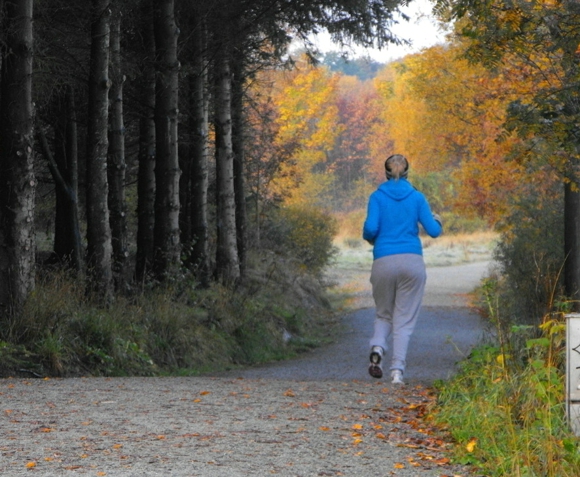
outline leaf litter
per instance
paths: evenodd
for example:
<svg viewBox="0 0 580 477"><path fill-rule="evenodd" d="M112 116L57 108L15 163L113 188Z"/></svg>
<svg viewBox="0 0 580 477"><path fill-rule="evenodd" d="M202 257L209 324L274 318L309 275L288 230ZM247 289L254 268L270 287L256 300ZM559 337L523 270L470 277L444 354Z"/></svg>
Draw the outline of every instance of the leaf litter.
<svg viewBox="0 0 580 477"><path fill-rule="evenodd" d="M293 382L278 380L204 378L103 378L24 381L13 379L0 381L0 388L3 392L0 411L0 474L13 476L98 475L132 476L165 475L169 476L252 475L345 475L448 476L467 475L464 469L452 465L449 458L449 444L441 431L430 426L425 418L433 396L422 387L389 388L382 383L361 382Z"/></svg>

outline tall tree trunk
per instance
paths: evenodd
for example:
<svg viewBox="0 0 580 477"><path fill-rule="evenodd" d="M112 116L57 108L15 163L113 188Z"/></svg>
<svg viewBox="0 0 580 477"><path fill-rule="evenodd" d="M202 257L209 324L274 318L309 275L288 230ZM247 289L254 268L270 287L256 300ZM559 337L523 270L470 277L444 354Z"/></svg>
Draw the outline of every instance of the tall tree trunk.
<svg viewBox="0 0 580 477"><path fill-rule="evenodd" d="M112 238L113 262L113 271L116 282L117 288L123 287L128 277L122 275L125 270L128 254L125 182L126 167L125 154L125 130L123 112L123 85L125 78L122 71L121 47L120 43L121 31L121 13L117 11L113 18L111 25L111 43L110 47L111 61L111 73L112 83L110 93L110 120L108 162L109 200L110 221Z"/></svg>
<svg viewBox="0 0 580 477"><path fill-rule="evenodd" d="M246 227L247 217L246 213L245 180L245 165L244 124L243 102L245 77L243 63L243 57L237 54L233 61L232 102L232 135L234 159L234 179L236 214L237 244L241 275L244 275L246 267L246 254L247 246Z"/></svg>
<svg viewBox="0 0 580 477"><path fill-rule="evenodd" d="M577 189L577 183L565 182L564 207L564 229L565 239L564 243L566 259L564 269L564 279L566 296L571 300L572 306L575 311L580 311L580 193Z"/></svg>
<svg viewBox="0 0 580 477"><path fill-rule="evenodd" d="M234 178L234 158L232 141L231 86L231 73L228 55L223 49L216 55L215 118L216 155L217 203L217 234L216 271L218 279L224 283L236 283L240 277L240 270L237 246L236 225L236 212Z"/></svg>
<svg viewBox="0 0 580 477"><path fill-rule="evenodd" d="M156 185L154 239L154 275L161 280L176 274L180 266L179 201L179 178L180 174L178 156L178 86L179 64L177 57L177 45L178 29L175 23L174 12L174 0L157 0L154 5L154 21L157 73L155 117L156 135L156 166L155 171Z"/></svg>
<svg viewBox="0 0 580 477"><path fill-rule="evenodd" d="M108 196L107 165L108 139L108 94L110 86L109 73L110 10L110 0L92 0L91 11L91 51L89 81L86 182L87 194L86 200L87 220L87 244L89 280L89 290L95 293L97 298L107 303L113 299L112 254L111 233L107 200Z"/></svg>
<svg viewBox="0 0 580 477"><path fill-rule="evenodd" d="M208 241L208 213L207 209L208 195L208 141L209 119L209 101L207 91L207 69L204 52L205 48L205 33L203 22L199 20L195 43L193 71L190 77L190 83L191 99L190 103L191 113L191 128L192 134L190 176L191 195L190 200L190 223L192 239L192 248L188 265L194 269L203 287L210 285L210 261Z"/></svg>
<svg viewBox="0 0 580 477"><path fill-rule="evenodd" d="M26 299L35 286L35 247L34 224L35 186L33 143L32 67L33 51L33 31L32 26L33 0L5 0L2 14L4 14L3 29L6 43L2 46L2 55L0 93L0 317L18 316Z"/></svg>
<svg viewBox="0 0 580 477"><path fill-rule="evenodd" d="M49 166L56 184L56 202L55 225L54 254L58 261L66 263L78 273L83 274L83 255L79 221L78 190L78 140L74 94L72 87L67 87L63 96L58 100L57 123L55 129L55 148L54 161L50 156L50 152L46 138L42 137L42 149L49 162Z"/></svg>
<svg viewBox="0 0 580 477"><path fill-rule="evenodd" d="M142 36L144 44L144 60L140 86L142 103L139 138L138 198L137 213L138 220L137 235L136 277L139 282L144 280L148 272L152 269L154 245L155 201L155 120L154 116L155 104L155 71L154 67L155 49L153 22L153 0L142 0L141 18L142 22Z"/></svg>

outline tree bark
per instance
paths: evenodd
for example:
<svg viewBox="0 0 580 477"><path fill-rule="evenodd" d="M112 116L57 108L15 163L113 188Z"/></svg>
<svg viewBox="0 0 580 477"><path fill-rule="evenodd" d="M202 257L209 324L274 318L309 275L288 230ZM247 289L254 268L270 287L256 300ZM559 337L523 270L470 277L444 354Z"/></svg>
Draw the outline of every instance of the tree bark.
<svg viewBox="0 0 580 477"><path fill-rule="evenodd" d="M86 199L87 219L87 243L89 282L89 290L95 293L97 298L105 303L110 302L113 297L112 254L111 233L107 200L108 196L107 163L108 141L108 94L110 87L109 72L110 10L110 0L93 0L91 6L91 48L89 84L86 181L87 195Z"/></svg>
<svg viewBox="0 0 580 477"><path fill-rule="evenodd" d="M112 238L113 272L116 283L118 289L123 287L123 283L127 278L124 273L128 256L127 233L127 213L125 186L126 163L125 156L125 130L123 112L123 86L125 78L122 71L121 47L120 43L121 31L121 14L118 10L113 17L111 25L111 43L110 47L111 61L111 73L112 83L110 91L110 122L108 160L109 201L110 221Z"/></svg>
<svg viewBox="0 0 580 477"><path fill-rule="evenodd" d="M205 34L203 23L199 20L194 49L194 61L190 84L191 98L191 126L192 136L190 174L190 221L192 244L188 266L194 270L204 287L209 285L210 277L210 261L208 241L208 141L209 119L209 100L207 92L207 68L204 51L205 45Z"/></svg>
<svg viewBox="0 0 580 477"><path fill-rule="evenodd" d="M139 282L143 281L152 268L154 251L155 196L155 119L154 115L155 107L155 71L154 67L155 49L153 22L153 0L142 0L142 36L144 44L144 60L140 86L142 103L139 138L138 196L137 215L138 220L137 235L136 277Z"/></svg>
<svg viewBox="0 0 580 477"><path fill-rule="evenodd" d="M179 227L179 178L180 174L178 156L178 85L179 63L177 57L177 47L178 29L175 23L174 11L174 0L157 0L154 5L154 20L157 72L155 118L156 136L156 166L155 171L156 185L154 239L154 272L157 279L162 280L176 275L180 265L180 255L181 251Z"/></svg>
<svg viewBox="0 0 580 477"><path fill-rule="evenodd" d="M33 14L33 0L5 0L3 12L4 16L3 27L5 38L5 43L2 48L0 96L0 317L16 317L20 314L23 304L35 286L35 248L34 211L36 180L34 175L32 82L33 38L32 18Z"/></svg>
<svg viewBox="0 0 580 477"><path fill-rule="evenodd" d="M63 97L59 97L56 115L58 119L55 128L55 153L53 157L47 140L43 131L39 130L42 151L48 162L51 173L55 182L56 198L55 225L54 252L57 261L66 264L76 271L79 277L83 276L84 269L82 243L80 233L78 195L78 140L74 94L72 87L67 87Z"/></svg>
<svg viewBox="0 0 580 477"><path fill-rule="evenodd" d="M241 275L244 275L246 267L247 244L246 231L247 216L246 211L245 175L245 163L244 124L243 100L244 92L244 74L243 59L241 55L237 55L233 61L232 100L232 136L234 159L234 179L236 214L236 228L237 244Z"/></svg>
<svg viewBox="0 0 580 477"><path fill-rule="evenodd" d="M217 233L216 272L218 279L223 283L229 284L236 283L240 277L240 269L237 245L236 226L236 212L234 178L234 157L232 141L232 117L231 108L232 102L230 61L227 54L223 49L216 55L215 120L216 150L217 209Z"/></svg>

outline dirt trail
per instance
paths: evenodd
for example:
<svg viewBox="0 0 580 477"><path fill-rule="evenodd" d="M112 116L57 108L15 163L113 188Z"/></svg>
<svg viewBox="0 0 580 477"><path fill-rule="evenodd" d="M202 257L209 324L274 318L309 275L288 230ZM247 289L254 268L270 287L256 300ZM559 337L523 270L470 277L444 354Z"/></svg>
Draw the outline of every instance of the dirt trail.
<svg viewBox="0 0 580 477"><path fill-rule="evenodd" d="M345 318L345 333L337 343L293 361L215 376L183 378L101 378L34 380L0 379L0 475L5 476L164 476L262 476L270 474L284 476L467 476L469 470L449 464L444 441L419 419L430 399L428 389L422 386L452 373L456 362L480 337L482 330L478 319L465 308L464 296L485 270L485 264L428 270L428 287L419 326L411 344L406 387L393 387L388 382L372 380L366 371L368 333L372 322L372 309L361 310Z"/></svg>

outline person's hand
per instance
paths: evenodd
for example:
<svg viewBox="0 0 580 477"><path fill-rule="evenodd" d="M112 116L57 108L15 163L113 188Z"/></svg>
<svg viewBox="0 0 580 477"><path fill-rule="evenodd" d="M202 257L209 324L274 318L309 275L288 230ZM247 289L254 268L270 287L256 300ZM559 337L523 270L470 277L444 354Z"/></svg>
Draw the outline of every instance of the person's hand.
<svg viewBox="0 0 580 477"><path fill-rule="evenodd" d="M439 214L435 213L433 215L434 220L437 221L442 227L442 220Z"/></svg>

